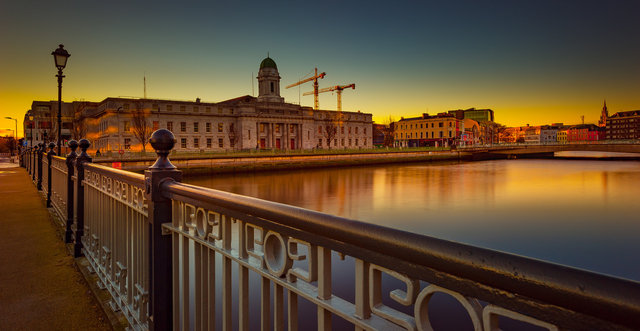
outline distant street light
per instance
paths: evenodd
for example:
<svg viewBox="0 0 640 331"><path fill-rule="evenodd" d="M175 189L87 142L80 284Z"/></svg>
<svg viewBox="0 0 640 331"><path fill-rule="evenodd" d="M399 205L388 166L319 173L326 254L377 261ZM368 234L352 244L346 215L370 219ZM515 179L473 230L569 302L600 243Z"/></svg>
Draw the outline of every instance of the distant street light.
<svg viewBox="0 0 640 331"><path fill-rule="evenodd" d="M66 66L67 59L71 56L64 48L63 44L59 44L59 48L50 54L53 54L55 65L58 69L58 73L56 76L58 79L58 109L57 122L58 126L57 139L57 154L60 155L61 153L61 137L62 125L61 121L62 103L61 99L62 93L62 81L65 76L61 73Z"/></svg>
<svg viewBox="0 0 640 331"><path fill-rule="evenodd" d="M17 120L16 118L8 117L8 116L4 118L7 119L13 120L15 121L15 125L14 138L15 150L17 151Z"/></svg>

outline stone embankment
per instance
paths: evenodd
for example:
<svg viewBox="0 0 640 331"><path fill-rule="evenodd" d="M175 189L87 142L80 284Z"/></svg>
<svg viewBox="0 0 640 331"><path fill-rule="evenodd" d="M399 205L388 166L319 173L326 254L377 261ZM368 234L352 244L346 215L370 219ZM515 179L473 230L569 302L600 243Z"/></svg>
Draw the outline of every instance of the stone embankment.
<svg viewBox="0 0 640 331"><path fill-rule="evenodd" d="M328 167L365 165L376 164L433 161L455 161L469 158L469 153L454 151L413 151L411 152L364 153L340 154L304 155L267 155L215 158L194 158L188 159L172 157L172 163L186 174L204 174L234 172L241 172ZM134 160L103 160L95 160L96 163L119 168L126 170L140 172L149 167L155 161L146 159Z"/></svg>

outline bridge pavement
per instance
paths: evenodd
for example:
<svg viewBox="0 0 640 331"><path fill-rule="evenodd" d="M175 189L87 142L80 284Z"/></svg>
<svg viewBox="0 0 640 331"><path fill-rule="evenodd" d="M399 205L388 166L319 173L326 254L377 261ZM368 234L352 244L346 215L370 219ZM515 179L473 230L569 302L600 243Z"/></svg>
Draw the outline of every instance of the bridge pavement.
<svg viewBox="0 0 640 331"><path fill-rule="evenodd" d="M63 242L57 234L44 203L25 170L10 162L4 158L0 162L0 330L112 330L111 324L90 290L87 283L66 249Z"/></svg>

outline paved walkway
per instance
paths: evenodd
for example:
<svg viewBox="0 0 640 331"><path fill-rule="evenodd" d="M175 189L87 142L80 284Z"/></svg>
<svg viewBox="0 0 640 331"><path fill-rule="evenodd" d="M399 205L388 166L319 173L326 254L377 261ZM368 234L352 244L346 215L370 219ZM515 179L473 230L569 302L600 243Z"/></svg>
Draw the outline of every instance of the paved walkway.
<svg viewBox="0 0 640 331"><path fill-rule="evenodd" d="M44 203L25 170L3 158L0 162L0 330L111 330L111 325L65 247L63 242L57 234Z"/></svg>

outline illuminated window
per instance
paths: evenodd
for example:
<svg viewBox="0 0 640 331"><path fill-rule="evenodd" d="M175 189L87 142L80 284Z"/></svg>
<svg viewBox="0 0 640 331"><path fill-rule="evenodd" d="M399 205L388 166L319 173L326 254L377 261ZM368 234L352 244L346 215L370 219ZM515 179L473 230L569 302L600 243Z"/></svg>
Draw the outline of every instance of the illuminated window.
<svg viewBox="0 0 640 331"><path fill-rule="evenodd" d="M264 123L260 123L259 127L260 133L264 133L265 129L265 127Z"/></svg>
<svg viewBox="0 0 640 331"><path fill-rule="evenodd" d="M218 123L218 131L219 133L223 132L223 123Z"/></svg>
<svg viewBox="0 0 640 331"><path fill-rule="evenodd" d="M224 147L224 143L223 138L219 138L218 141L218 147L222 148Z"/></svg>
<svg viewBox="0 0 640 331"><path fill-rule="evenodd" d="M194 133L198 133L199 131L199 124L198 122L194 122L193 125L193 131Z"/></svg>
<svg viewBox="0 0 640 331"><path fill-rule="evenodd" d="M186 132L186 122L180 122L180 131L182 132Z"/></svg>
<svg viewBox="0 0 640 331"><path fill-rule="evenodd" d="M172 131L173 131L173 122L169 121L168 123L167 121L167 130Z"/></svg>
<svg viewBox="0 0 640 331"><path fill-rule="evenodd" d="M209 133L211 132L211 124L212 123L208 122L206 124L206 132Z"/></svg>

